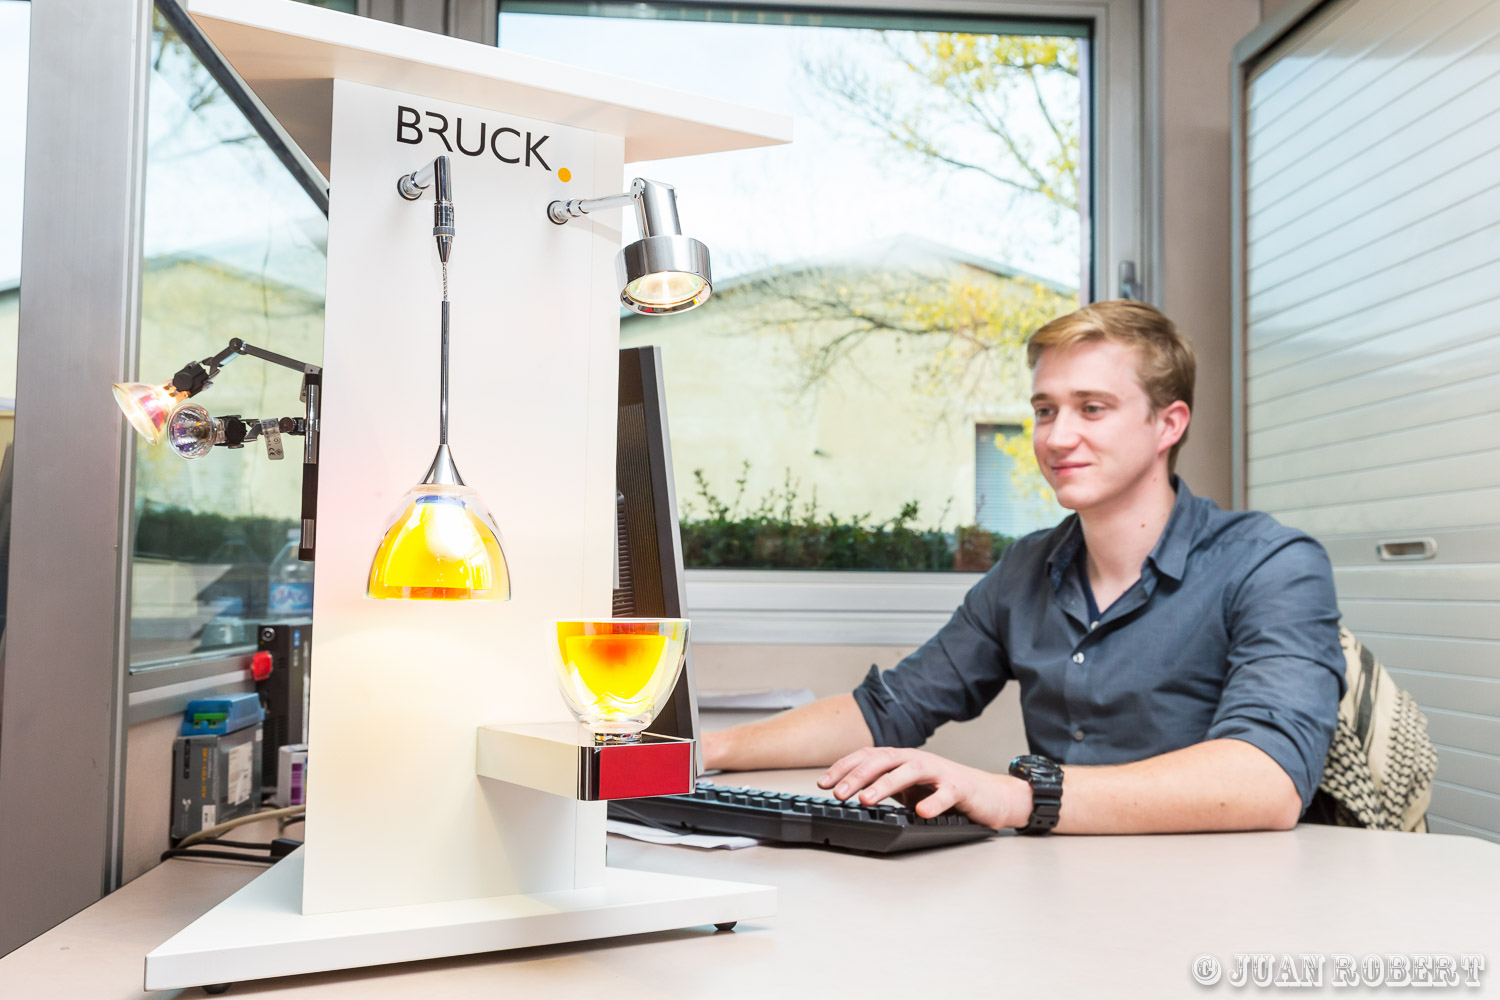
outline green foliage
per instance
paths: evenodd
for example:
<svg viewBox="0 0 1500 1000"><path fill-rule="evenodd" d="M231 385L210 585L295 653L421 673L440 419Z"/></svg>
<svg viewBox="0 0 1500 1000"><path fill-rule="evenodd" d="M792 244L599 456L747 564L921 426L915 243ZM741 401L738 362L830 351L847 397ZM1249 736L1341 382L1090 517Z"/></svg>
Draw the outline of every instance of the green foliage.
<svg viewBox="0 0 1500 1000"><path fill-rule="evenodd" d="M816 496L799 505L797 487L788 473L781 490L771 490L753 508L740 512L750 468L745 462L734 499L726 501L715 494L700 468L694 471L698 497L706 509L707 517L686 517L680 522L685 564L691 568L726 568L917 571L953 571L959 534L915 526L920 511L916 501L905 503L893 518L875 522L868 513L847 518L818 512ZM992 564L1013 539L996 535L992 539Z"/></svg>
<svg viewBox="0 0 1500 1000"><path fill-rule="evenodd" d="M231 517L216 513L195 511L181 507L147 503L140 510L136 527L135 552L136 557L158 558L193 563L216 562L242 563L253 561L268 565L286 543L288 531L298 528L297 522L291 519L256 516Z"/></svg>

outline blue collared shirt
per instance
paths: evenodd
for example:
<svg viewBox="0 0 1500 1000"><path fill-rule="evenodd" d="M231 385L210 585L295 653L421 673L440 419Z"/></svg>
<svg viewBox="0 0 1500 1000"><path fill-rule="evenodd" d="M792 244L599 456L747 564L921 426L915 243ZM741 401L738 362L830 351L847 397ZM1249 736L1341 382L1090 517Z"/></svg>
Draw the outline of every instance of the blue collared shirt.
<svg viewBox="0 0 1500 1000"><path fill-rule="evenodd" d="M1344 687L1344 659L1338 640L1339 615L1329 559L1319 542L1259 512L1223 511L1212 500L1197 497L1178 479L1174 506L1161 537L1142 565L1140 578L1094 621L1089 614L1080 568L1083 534L1076 514L1051 529L1020 538L970 591L947 624L927 643L884 674L874 667L854 693L877 745L919 747L943 722L976 718L1009 680L1018 682L1029 749L1066 764L1095 765L1135 761L1212 739L1237 738L1262 749L1290 775L1306 809L1320 779Z"/></svg>

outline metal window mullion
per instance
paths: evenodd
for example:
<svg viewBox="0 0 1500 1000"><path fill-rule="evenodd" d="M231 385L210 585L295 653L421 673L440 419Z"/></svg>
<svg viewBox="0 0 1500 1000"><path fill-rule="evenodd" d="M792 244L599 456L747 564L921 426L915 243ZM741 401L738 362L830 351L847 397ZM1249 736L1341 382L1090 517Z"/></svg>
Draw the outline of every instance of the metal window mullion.
<svg viewBox="0 0 1500 1000"><path fill-rule="evenodd" d="M232 67L222 57L177 0L156 0L155 6L253 128L325 217L328 213L329 183L318 168Z"/></svg>
<svg viewBox="0 0 1500 1000"><path fill-rule="evenodd" d="M133 373L137 345L151 0L53 0L32 10L20 305L6 671L0 748L0 955L110 892L120 881L124 766L123 688L128 636L132 454L124 423L105 386Z"/></svg>

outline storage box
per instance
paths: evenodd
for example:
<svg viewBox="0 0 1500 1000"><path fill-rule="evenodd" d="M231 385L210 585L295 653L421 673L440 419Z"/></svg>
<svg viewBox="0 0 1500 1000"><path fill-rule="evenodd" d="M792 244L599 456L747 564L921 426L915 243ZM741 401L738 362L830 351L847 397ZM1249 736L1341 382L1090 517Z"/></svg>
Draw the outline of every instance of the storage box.
<svg viewBox="0 0 1500 1000"><path fill-rule="evenodd" d="M280 747L278 758L278 773L276 789L273 795L273 801L277 806L284 807L306 804L307 744L292 744Z"/></svg>
<svg viewBox="0 0 1500 1000"><path fill-rule="evenodd" d="M263 774L261 752L263 737L262 725L258 724L223 735L178 736L173 744L173 784L171 835L176 840L224 821L256 811L261 798Z"/></svg>

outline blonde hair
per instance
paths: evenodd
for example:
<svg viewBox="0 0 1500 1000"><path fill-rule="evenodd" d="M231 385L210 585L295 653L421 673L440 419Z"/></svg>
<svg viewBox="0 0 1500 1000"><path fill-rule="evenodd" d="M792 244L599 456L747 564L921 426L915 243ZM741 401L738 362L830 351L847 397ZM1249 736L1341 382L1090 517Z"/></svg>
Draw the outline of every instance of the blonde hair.
<svg viewBox="0 0 1500 1000"><path fill-rule="evenodd" d="M1033 371L1043 352L1049 348L1069 348L1088 342L1107 341L1135 349L1137 353L1137 375L1150 401L1153 415L1179 399L1192 408L1196 366L1194 351L1169 319L1149 304L1121 299L1094 303L1051 321L1035 331L1027 341L1027 364ZM1187 430L1169 452L1169 472L1174 472L1178 452L1187 439Z"/></svg>

